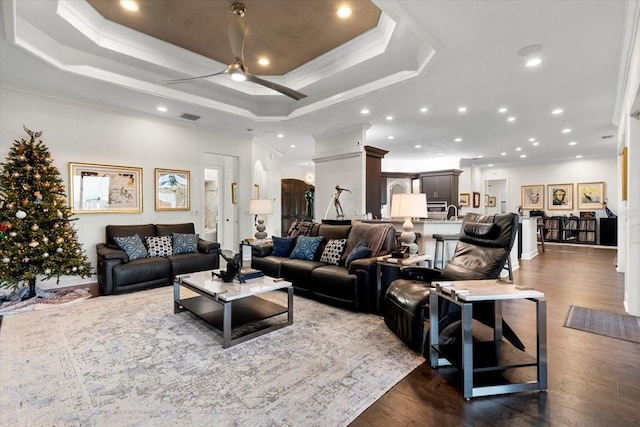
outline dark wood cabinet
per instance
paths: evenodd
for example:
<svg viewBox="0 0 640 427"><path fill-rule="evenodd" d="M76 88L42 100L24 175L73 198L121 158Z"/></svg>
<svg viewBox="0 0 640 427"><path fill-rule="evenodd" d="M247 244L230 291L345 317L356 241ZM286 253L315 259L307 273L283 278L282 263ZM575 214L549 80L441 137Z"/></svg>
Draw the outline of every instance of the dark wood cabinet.
<svg viewBox="0 0 640 427"><path fill-rule="evenodd" d="M600 245L611 246L617 246L617 218L599 218L600 228Z"/></svg>
<svg viewBox="0 0 640 427"><path fill-rule="evenodd" d="M458 188L459 176L462 171L454 169L450 170L427 172L423 172L419 174L421 192L427 195L427 201L444 201L448 204L457 204L458 198Z"/></svg>
<svg viewBox="0 0 640 427"><path fill-rule="evenodd" d="M376 218L381 218L382 192L383 191L382 182L381 160L388 152L388 151L369 146L365 146L366 159L365 168L366 168L365 175L366 181L365 196L365 203L366 213L371 213ZM386 193L386 184L384 190Z"/></svg>

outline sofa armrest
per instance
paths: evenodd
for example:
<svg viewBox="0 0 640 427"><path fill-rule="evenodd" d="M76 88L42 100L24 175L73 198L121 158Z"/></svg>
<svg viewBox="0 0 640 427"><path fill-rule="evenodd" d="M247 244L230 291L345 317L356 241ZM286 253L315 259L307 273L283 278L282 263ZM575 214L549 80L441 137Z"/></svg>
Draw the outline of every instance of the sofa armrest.
<svg viewBox="0 0 640 427"><path fill-rule="evenodd" d="M264 257L270 255L273 251L273 243L269 242L270 243L264 242L266 243L261 243L252 245L252 256L255 257Z"/></svg>
<svg viewBox="0 0 640 427"><path fill-rule="evenodd" d="M356 269L366 269L368 270L377 268L377 257L371 257L367 258L363 258L354 260L349 267L350 274Z"/></svg>
<svg viewBox="0 0 640 427"><path fill-rule="evenodd" d="M220 248L220 244L217 242L208 241L203 239L199 239L198 242L198 251L201 253L206 253L208 254L215 253L219 252Z"/></svg>
<svg viewBox="0 0 640 427"><path fill-rule="evenodd" d="M96 249L98 258L107 259L120 259L124 263L128 262L129 259L125 251L118 249L114 249L109 247L102 243L96 246Z"/></svg>

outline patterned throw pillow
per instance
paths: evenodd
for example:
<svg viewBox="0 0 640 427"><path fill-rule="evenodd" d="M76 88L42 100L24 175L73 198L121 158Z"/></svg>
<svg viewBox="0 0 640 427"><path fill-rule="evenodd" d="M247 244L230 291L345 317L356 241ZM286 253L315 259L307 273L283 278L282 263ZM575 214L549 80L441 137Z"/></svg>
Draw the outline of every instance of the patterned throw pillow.
<svg viewBox="0 0 640 427"><path fill-rule="evenodd" d="M370 248L366 246L366 242L363 240L361 240L348 255L345 264L348 268L352 262L358 259L366 258L371 256L372 252Z"/></svg>
<svg viewBox="0 0 640 427"><path fill-rule="evenodd" d="M159 236L157 237L147 237L146 240L148 248L149 257L169 257L172 253L172 236Z"/></svg>
<svg viewBox="0 0 640 427"><path fill-rule="evenodd" d="M134 260L140 258L144 258L148 257L148 253L146 248L139 235L136 234L131 236L113 237L114 240L122 250L126 253L130 260Z"/></svg>
<svg viewBox="0 0 640 427"><path fill-rule="evenodd" d="M199 237L198 234L192 234L172 233L173 239L173 254L176 255L180 254L197 253L198 251L198 241Z"/></svg>
<svg viewBox="0 0 640 427"><path fill-rule="evenodd" d="M283 238L283 237L272 236L273 244L273 248L272 255L275 256L285 257L289 257L291 253L295 243L296 239L291 237L287 237Z"/></svg>
<svg viewBox="0 0 640 427"><path fill-rule="evenodd" d="M325 247L320 259L320 262L328 263L329 264L338 265L342 254L346 246L346 239L330 239Z"/></svg>
<svg viewBox="0 0 640 427"><path fill-rule="evenodd" d="M290 256L293 259L314 260L317 251L323 238L322 236L313 237L303 236L298 236L297 240L296 245Z"/></svg>

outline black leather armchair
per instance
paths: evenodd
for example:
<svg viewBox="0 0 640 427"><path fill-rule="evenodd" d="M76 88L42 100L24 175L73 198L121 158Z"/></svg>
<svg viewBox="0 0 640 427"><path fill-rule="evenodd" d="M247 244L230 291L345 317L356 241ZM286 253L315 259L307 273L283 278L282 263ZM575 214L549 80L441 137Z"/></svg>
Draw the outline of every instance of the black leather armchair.
<svg viewBox="0 0 640 427"><path fill-rule="evenodd" d="M518 228L518 216L513 213L501 215L481 215L467 212L463 220L459 239L453 257L443 270L420 267L407 267L400 272L402 278L392 282L385 296L385 324L404 342L415 351L422 351L425 340L425 331L424 324L430 290L430 284L435 281L497 279L504 268L515 240ZM440 331L460 318L460 313L455 305L443 304L440 308ZM474 304L474 318L493 327L493 303ZM524 345L507 324L503 324L503 335L518 348L524 349Z"/></svg>

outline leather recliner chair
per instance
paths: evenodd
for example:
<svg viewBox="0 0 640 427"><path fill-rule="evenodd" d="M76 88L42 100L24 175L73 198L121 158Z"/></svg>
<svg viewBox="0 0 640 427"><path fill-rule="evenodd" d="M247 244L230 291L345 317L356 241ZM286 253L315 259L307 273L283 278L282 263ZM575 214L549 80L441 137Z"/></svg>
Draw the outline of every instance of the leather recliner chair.
<svg viewBox="0 0 640 427"><path fill-rule="evenodd" d="M482 215L468 212L464 217L459 238L453 257L443 270L421 267L407 267L401 271L401 278L392 282L385 296L385 311L384 316L385 324L404 342L415 351L422 351L425 340L424 320L427 315L430 284L435 281L497 279L504 268L514 243L518 228L518 215L511 213L500 215ZM445 301L439 309L440 315L440 331L460 318L458 307ZM474 304L474 318L493 328L493 302ZM509 326L503 320L503 336L519 349L524 350L524 346Z"/></svg>

